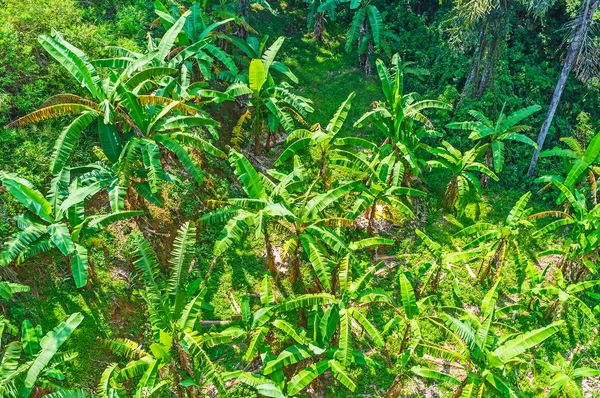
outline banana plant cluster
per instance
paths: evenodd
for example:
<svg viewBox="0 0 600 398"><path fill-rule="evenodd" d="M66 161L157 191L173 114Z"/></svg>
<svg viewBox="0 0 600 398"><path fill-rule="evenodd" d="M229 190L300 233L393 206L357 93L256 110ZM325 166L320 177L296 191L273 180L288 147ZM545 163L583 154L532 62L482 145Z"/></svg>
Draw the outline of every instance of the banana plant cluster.
<svg viewBox="0 0 600 398"><path fill-rule="evenodd" d="M357 389L359 372L392 366L392 357L401 368L386 396L399 396L407 378L434 379L452 390L452 396L519 396L520 378L535 358L528 353L563 331L562 313L574 311L592 321L596 316L583 297L600 282L585 279L596 271L598 256L598 207L595 194L600 134L586 148L568 139L569 150L554 149L542 155L565 158L566 176L547 176L540 180L559 190L557 204L563 208L535 213L528 206L532 193L522 195L501 225L480 222L463 228L450 239L455 251L421 230L414 229L428 254L412 260L420 266L418 274L378 260L379 252L396 243L375 224L385 218L393 227L415 219L420 198L426 196L431 169L438 168L449 178L441 205L451 212L464 209L470 192L479 194L489 181L499 179L510 140L536 146L524 133L528 127L519 123L540 109L533 105L505 116L503 110L495 124L480 112L470 112L476 122L450 123L446 128L469 131L475 146L461 151L434 126L429 112L449 111L451 105L404 91L404 75L416 71L394 54L388 67L381 59L375 62L384 97L354 123L352 134L346 122L355 93L349 95L326 125L309 126L305 119L313 110L311 101L293 92L297 77L277 57L285 39L246 37L249 1L197 2L184 11L156 2L157 22L167 32L159 39L150 38L143 52L112 48L113 58L93 60L58 34L40 37L40 44L80 85L85 94L61 94L50 98L41 108L9 124L10 128L62 117L73 118L57 137L50 167L54 175L46 196L25 179L2 171L2 186L28 211L17 217L16 231L0 253L0 265L18 263L55 248L70 265L76 288L86 286L90 272L87 242L112 223L143 215L132 198L136 195L160 207L163 183L204 182L201 156L210 155L213 161L227 160L244 196L206 201L210 211L199 217L199 224L222 227L214 246L215 265L250 236L264 245L267 269L257 295L244 295L237 318L205 320L214 309L207 303L205 281L191 278L198 232L194 221L185 222L176 235L168 264L160 264L149 240L139 239L134 263L143 286L136 292L146 305L149 328L148 338L142 343L120 337L104 342L122 361L109 364L103 373L96 392L99 397L198 396L205 394L226 396L232 384L240 382L265 397L283 397L303 395L317 379L330 376L352 393ZM29 397L36 385L53 389L53 380L64 378L60 364L74 357L67 354L57 357L58 350L84 318L76 313L48 334L24 321L20 337L6 345L0 368L0 395ZM349 3L354 13L347 45L357 45L365 66L387 35L380 13L371 1L312 1L316 25L334 17L338 3ZM550 395L569 390L580 394L580 379L598 373L569 359L546 365L553 376ZM447 285L458 301L462 290L473 282L461 280L458 268L465 267L478 284L494 283L476 310L437 304ZM539 270L520 248L523 240L543 237L562 229L566 240L540 253L560 255L559 264ZM228 100L242 107L228 152L213 145L220 126L210 114ZM240 150L247 129L256 157L271 149L276 134L287 134L286 147L270 169L259 167ZM95 133L99 161L89 165L70 165L71 155L86 130ZM510 262L517 266L521 299L512 303L499 292ZM218 364L211 351L225 344L245 353L237 365ZM28 287L0 280L0 297L7 300ZM530 330L515 327L515 317L537 318L544 325ZM90 393L80 390L57 390L50 397L86 397ZM0 316L0 330L16 336L17 328ZM295 294L279 288L285 274L290 277ZM91 206L91 198L109 197L105 207ZM361 219L366 219L366 235L355 239ZM585 178L590 182L592 206L586 201ZM547 216L558 219L540 227L534 222ZM173 171L179 163L186 169Z"/></svg>

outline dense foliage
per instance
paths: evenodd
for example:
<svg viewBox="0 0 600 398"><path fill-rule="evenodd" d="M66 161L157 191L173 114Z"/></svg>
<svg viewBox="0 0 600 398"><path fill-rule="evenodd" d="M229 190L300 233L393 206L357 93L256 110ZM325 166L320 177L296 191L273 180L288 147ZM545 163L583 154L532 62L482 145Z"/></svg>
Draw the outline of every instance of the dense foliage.
<svg viewBox="0 0 600 398"><path fill-rule="evenodd" d="M600 386L598 322L600 315L600 206L597 195L600 164L598 39L596 32L598 0L474 2L346 0L269 1L262 0L77 2L73 0L29 1L0 0L0 204L0 396L7 397L250 397L327 396L570 397L597 396Z"/></svg>

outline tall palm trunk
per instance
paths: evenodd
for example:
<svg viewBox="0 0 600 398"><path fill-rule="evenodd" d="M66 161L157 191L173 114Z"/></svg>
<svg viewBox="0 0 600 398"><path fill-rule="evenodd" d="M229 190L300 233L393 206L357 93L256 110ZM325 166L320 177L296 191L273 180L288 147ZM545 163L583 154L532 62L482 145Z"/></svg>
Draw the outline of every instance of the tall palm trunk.
<svg viewBox="0 0 600 398"><path fill-rule="evenodd" d="M583 46L587 37L592 19L600 0L583 0L578 19L578 23L573 40L569 47L566 58L549 107L547 115L539 134L537 142L537 148L534 153L528 171L528 175L532 176L534 172L538 159L557 108L566 84L567 79L573 67L581 54Z"/></svg>
<svg viewBox="0 0 600 398"><path fill-rule="evenodd" d="M490 83L492 79L495 63L498 55L499 45L501 37L495 30L492 34L492 39L490 43L489 47L487 51L486 58L484 66L478 86L477 92L477 96L481 97Z"/></svg>

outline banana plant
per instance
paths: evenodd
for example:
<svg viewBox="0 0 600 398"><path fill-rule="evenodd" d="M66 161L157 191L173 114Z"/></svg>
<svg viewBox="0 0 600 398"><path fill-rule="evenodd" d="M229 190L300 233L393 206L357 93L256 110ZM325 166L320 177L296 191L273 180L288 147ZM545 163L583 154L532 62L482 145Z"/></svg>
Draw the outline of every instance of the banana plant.
<svg viewBox="0 0 600 398"><path fill-rule="evenodd" d="M318 124L314 125L310 130L304 129L298 129L289 134L286 140L288 146L281 154L275 163L276 166L282 166L284 162L303 151L315 149L314 157L318 159L319 172L319 176L323 182L323 186L325 190L329 189L331 176L330 175L329 165L333 160L334 157L343 157L354 147L375 150L377 146L365 138L353 137L344 137L342 129L351 107L351 102L356 95L352 92L340 106L332 118L324 129Z"/></svg>
<svg viewBox="0 0 600 398"><path fill-rule="evenodd" d="M366 167L360 168L367 173L364 180L364 186L354 204L349 216L352 220L364 213L368 221L367 229L370 233L374 232L374 221L377 215L394 221L393 210L412 220L415 216L411 209L412 203L406 198L411 197L425 196L425 192L402 185L405 172L403 163L397 161L390 145L384 145L376 150L366 163ZM340 151L341 155L349 158L360 159L360 155L349 153L349 151ZM357 165L354 161L346 162L338 158L335 163Z"/></svg>
<svg viewBox="0 0 600 398"><path fill-rule="evenodd" d="M161 158L161 150L170 152L178 158L193 178L198 184L202 183L204 174L190 150L202 151L218 158L225 159L226 155L205 139L200 131L207 126L218 126L217 122L208 115L202 116L196 114L195 116L183 115L166 116L178 106L179 102L173 102L164 106L139 106L135 94L130 94L130 108L135 110L135 123L138 133L127 141L119 157L117 170L120 177L119 185L128 187L133 179L138 180L133 183L139 192L150 192L143 196L148 199L155 198L161 193L161 181L174 181L173 177L165 172ZM146 190L139 186L144 185Z"/></svg>
<svg viewBox="0 0 600 398"><path fill-rule="evenodd" d="M596 134L587 146L580 142L574 137L563 137L559 140L567 145L568 149L555 148L541 152L539 157L558 157L562 159L566 177L553 175L540 177L537 181L547 182L550 186L554 180L559 181L569 188L576 186L587 176L589 181L591 194L594 206L598 203L597 198L597 180L600 173L599 163L600 149L600 134ZM557 203L561 203L565 199L563 194L557 198Z"/></svg>
<svg viewBox="0 0 600 398"><path fill-rule="evenodd" d="M416 228L415 232L419 237L427 250L434 258L424 263L424 271L419 274L422 278L422 282L419 287L419 292L424 295L430 288L432 294L437 294L440 284L444 278L450 279L451 285L454 293L456 297L460 297L459 281L452 267L457 263L467 264L471 260L480 255L478 248L471 250L464 250L452 252L448 252L443 249L442 245L420 230Z"/></svg>
<svg viewBox="0 0 600 398"><path fill-rule="evenodd" d="M390 46L388 40L398 41L398 37L387 28L384 22L385 13L381 13L372 0L346 0L342 2L349 2L349 8L354 11L351 23L346 38L346 51L350 51L356 47L357 49L359 64L361 69L367 76L371 74L373 67L373 60L375 51L381 48L385 49L389 53Z"/></svg>
<svg viewBox="0 0 600 398"><path fill-rule="evenodd" d="M376 63L377 70L380 78L385 101L376 103L375 108L367 112L355 122L354 127L362 128L368 125L375 127L384 137L384 144L390 144L397 160L402 162L405 170L410 171L405 174L403 186L407 186L412 174L418 177L422 175L420 167L425 161L418 155L418 150L422 149L421 140L428 136L440 136L433 129L433 123L422 113L429 109L451 109L451 105L435 100L419 100L416 93L404 94L404 74L410 72L401 61L400 56L396 54L392 57L391 66L388 68L383 61L378 59Z"/></svg>
<svg viewBox="0 0 600 398"><path fill-rule="evenodd" d="M42 46L87 92L91 99L72 94L59 94L48 99L41 108L8 124L8 128L20 127L30 123L67 116L75 116L74 120L64 129L57 139L52 158L51 170L56 173L67 164L69 156L83 132L87 127L96 121L99 142L108 159L113 163L117 162L129 132L138 133L136 123L138 107L145 105L145 100L155 103L157 98L139 98L131 96L146 86L154 79L177 72L174 68L153 66L153 62L162 62L167 56L187 17L186 13L174 27L166 32L157 48L128 66L120 73L108 73L103 80L96 68L105 65L103 61L94 64L85 53L62 38L58 32L54 32L52 37L44 35L40 36L39 41ZM166 98L167 103L174 102ZM131 108L131 104L139 106Z"/></svg>
<svg viewBox="0 0 600 398"><path fill-rule="evenodd" d="M446 128L472 132L468 137L472 140L481 141L489 145L485 155L485 165L491 170L498 174L502 172L505 160L505 146L506 142L511 141L520 142L531 146L537 150L537 144L523 133L531 128L530 126L517 124L541 109L540 105L535 105L517 110L509 115L504 115L504 106L495 124L481 112L472 110L468 113L477 121L463 122L453 122L446 125ZM489 178L486 174L482 174L481 179L481 186L486 188L488 184Z"/></svg>
<svg viewBox="0 0 600 398"><path fill-rule="evenodd" d="M471 238L472 240L462 247L466 250L485 247L485 253L491 253L491 257L484 256L477 274L478 281L481 283L487 278L493 269L497 279L501 277L503 268L506 261L509 256L513 257L515 264L521 265L522 251L519 238L524 235L533 228L533 224L528 218L532 211L527 205L531 196L531 192L527 192L520 197L509 213L505 221L502 225L498 225L484 222L479 222L463 229L453 236L464 238Z"/></svg>
<svg viewBox="0 0 600 398"><path fill-rule="evenodd" d="M434 315L430 315L426 313L426 308L430 303L433 296L426 296L418 299L414 289L408 277L411 274L405 273L398 273L398 287L400 299L400 306L403 311L398 311L399 314L394 316L385 326L384 330L388 333L401 325L403 330L398 353L401 357L401 363L406 366L409 360L415 353L420 343L424 340L424 336L421 330L423 326L429 326L440 327L445 330L449 331L447 327L440 318ZM401 373L397 375L387 393L386 396L396 396L400 395L400 388L403 375Z"/></svg>
<svg viewBox="0 0 600 398"><path fill-rule="evenodd" d="M554 231L567 227L567 235L560 247L548 249L538 254L539 257L550 255L560 255L558 267L567 280L572 283L583 280L588 273L595 274L597 269L596 264L598 256L599 234L599 223L600 205L595 205L590 209L582 192L575 188L570 188L555 179L552 184L561 191L561 196L565 197L565 211L555 210L545 211L534 214L528 217L535 219L550 217L558 219L536 230L533 235L536 238L545 236Z"/></svg>
<svg viewBox="0 0 600 398"><path fill-rule="evenodd" d="M65 353L59 354L59 349L83 320L83 314L75 313L44 335L42 329L39 325L35 327L27 320L22 323L20 339L8 343L0 352L2 356L0 362L0 395L7 398L27 398L33 393L37 397L36 387L52 388L56 381L63 380L65 376L61 369L64 364L74 359L78 355L74 353Z"/></svg>
<svg viewBox="0 0 600 398"><path fill-rule="evenodd" d="M308 5L308 11L307 22L309 29L312 29L312 35L318 42L322 42L323 34L325 30L325 23L327 18L332 22L336 20L338 5L343 2L339 0L304 0Z"/></svg>
<svg viewBox="0 0 600 398"><path fill-rule="evenodd" d="M547 397L569 397L584 398L584 393L581 386L582 379L589 377L595 377L600 375L600 369L580 366L580 361L574 356L570 356L568 359L559 354L553 364L546 361L536 361L537 364L550 371L553 376L550 382L550 390Z"/></svg>
<svg viewBox="0 0 600 398"><path fill-rule="evenodd" d="M481 191L481 187L480 182L475 173L479 172L487 175L495 181L499 181L497 175L483 164L476 160L487 150L487 144L482 146L477 146L463 153L446 141L442 141L442 146L435 148L430 148L429 152L433 154L437 159L428 160L427 165L432 168L440 168L445 169L451 172L451 177L446 187L445 193L442 202L442 207L448 210L452 211L463 204L462 201L469 192L473 191L478 195Z"/></svg>
<svg viewBox="0 0 600 398"><path fill-rule="evenodd" d="M557 316L557 312L568 307L573 308L580 312L591 322L596 322L596 318L591 308L577 296L581 293L596 286L600 285L600 280L592 280L575 283L568 283L563 276L561 271L557 268L550 269L550 263L546 268L540 271L533 265L529 266L527 272L529 287L523 291L522 299L526 302L527 309L537 315L542 319L547 320ZM553 275L550 282L547 277L548 274Z"/></svg>
<svg viewBox="0 0 600 398"><path fill-rule="evenodd" d="M71 267L73 277L76 287L81 288L87 284L88 274L88 251L86 247L86 240L93 237L112 223L143 214L139 211L119 211L107 214L89 216L85 214L85 200L102 190L99 183L83 187L79 179L75 178L71 182L69 169L64 169L53 178L48 194L45 198L29 181L9 173L0 172L0 180L8 192L29 211L16 217L20 231L13 234L5 244L0 254L0 265L5 266L14 261L20 263L37 254L55 248L64 255Z"/></svg>
<svg viewBox="0 0 600 398"><path fill-rule="evenodd" d="M24 285L17 283L7 281L3 281L0 276L0 298L7 300L11 300L12 296L18 293L28 292L30 290L29 286ZM2 334L0 331L0 339Z"/></svg>
<svg viewBox="0 0 600 398"><path fill-rule="evenodd" d="M525 362L522 356L529 350L556 334L564 321L555 322L548 326L525 332L502 333L505 325L497 318L509 312L504 308L497 308L497 295L498 281L486 295L480 306L481 312L480 316L464 310L459 310L464 314L459 317L444 313L445 325L452 333L453 338L459 345L457 349L433 344L425 341L421 342L425 349L461 363L456 369L462 373L459 377L435 366L415 366L410 369L417 376L436 380L454 386L453 397L466 396L481 396L494 395L508 397L519 397L518 380L518 367Z"/></svg>
<svg viewBox="0 0 600 398"><path fill-rule="evenodd" d="M352 254L347 253L332 270L330 277L332 282L326 292L302 295L290 297L276 306L277 320L272 323L288 340L293 340L294 344L284 349L277 355L267 356L259 375L246 372L234 372L231 376L236 377L242 382L256 388L259 393L266 396L281 397L298 395L324 372L329 371L340 383L351 391L356 390L356 384L348 372L352 366L374 364L357 347L359 340L352 336L366 331L369 340L379 347L385 344L380 332L368 317L363 308L378 303L389 307L393 299L383 290L372 286L375 272L382 267L381 263L366 268L356 260ZM283 316L296 314L300 311L307 311L308 330L284 320ZM295 373L287 380L285 376L288 368ZM297 372L299 362L306 364ZM271 395L266 391L273 391Z"/></svg>
<svg viewBox="0 0 600 398"><path fill-rule="evenodd" d="M193 260L196 240L196 229L192 223L186 222L179 230L174 242L169 263L170 276L166 280L160 276L160 267L153 249L149 242L143 238L138 241L137 258L134 263L139 272L144 283L144 289L138 292L147 304L149 321L152 328L153 341L149 346L150 352L143 350L137 343L124 339L117 339L109 342L112 350L131 360L122 368L116 363L109 366L105 371L101 384L103 393L107 396L111 389L117 392L125 390L125 381L139 377L136 389L136 397L143 397L147 391L158 391L164 388L169 388L177 392L177 397L183 397L187 394L198 395L206 383L203 381L210 380L221 394L227 395L219 373L205 350L207 346L206 339L199 331L201 310L212 310L211 306L204 301L205 288L198 291L200 280L188 284L188 273ZM230 334L221 334L218 341L227 342L240 335ZM211 341L217 341L216 336L211 336Z"/></svg>
<svg viewBox="0 0 600 398"><path fill-rule="evenodd" d="M299 276L302 251L309 257L314 247L318 247L324 250L343 252L345 245L338 234L330 226L350 222L343 217L338 217L327 212L332 207L341 203L345 196L360 189L360 181L347 183L323 193L314 192L315 183L306 172L299 159L295 158L293 171L288 174L272 171L270 176L273 180L257 171L244 156L232 150L230 154L230 161L238 179L249 198L232 198L221 201L213 201L209 203L222 208L205 215L201 220L209 224L226 223L214 247L215 256L221 255L235 243L240 241L250 230L257 239L264 239L269 269L274 274L275 268L271 231L277 231L281 240L281 254L291 265L290 280L296 280Z"/></svg>
<svg viewBox="0 0 600 398"><path fill-rule="evenodd" d="M273 135L281 128L286 132L292 132L295 127L294 119L305 124L304 118L314 110L311 105L312 101L292 92L292 86L284 81L276 84L271 71L276 70L288 77L292 82L297 83L297 79L285 64L274 61L285 39L281 36L270 46L266 49L267 35L261 42L255 41L244 42L240 40L234 41L246 54L252 58L248 69L247 80L234 85L228 92L232 95L248 95L247 103L248 109L238 120L238 136L242 133L244 124L251 124L251 135L254 140L254 154L258 156L262 151L262 140L263 134L267 129L266 150L270 150Z"/></svg>

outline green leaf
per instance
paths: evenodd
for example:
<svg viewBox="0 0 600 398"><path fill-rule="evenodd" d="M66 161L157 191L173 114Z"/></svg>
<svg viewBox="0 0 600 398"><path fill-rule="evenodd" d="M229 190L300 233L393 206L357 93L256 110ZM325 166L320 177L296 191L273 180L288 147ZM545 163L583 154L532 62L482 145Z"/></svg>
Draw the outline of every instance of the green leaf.
<svg viewBox="0 0 600 398"><path fill-rule="evenodd" d="M282 45L286 37L281 36L263 53L262 59L266 73L268 73L269 69Z"/></svg>
<svg viewBox="0 0 600 398"><path fill-rule="evenodd" d="M370 321L360 312L354 308L347 309L353 318L363 327L375 344L375 345L379 347L383 347L385 343L381 335Z"/></svg>
<svg viewBox="0 0 600 398"><path fill-rule="evenodd" d="M510 340L495 350L492 354L495 357L503 364L518 356L527 350L539 344L556 333L564 321L563 320L552 323L551 325L528 332L522 334L515 338Z"/></svg>
<svg viewBox="0 0 600 398"><path fill-rule="evenodd" d="M89 217L88 228L94 228L98 230L101 230L105 228L109 225L115 223L115 222L142 215L144 211L121 211L105 215L95 216Z"/></svg>
<svg viewBox="0 0 600 398"><path fill-rule="evenodd" d="M44 49L70 73L82 87L85 87L92 96L98 100L102 99L103 94L100 88L101 81L86 55L79 49L75 47L66 41L56 32L54 32L54 38L44 35L40 36L38 40Z"/></svg>
<svg viewBox="0 0 600 398"><path fill-rule="evenodd" d="M277 358L266 363L266 365L262 372L263 374L268 375L284 367L289 365L294 364L302 360L309 358L313 355L312 351L302 345L298 344L299 345L294 345L287 348L280 353Z"/></svg>
<svg viewBox="0 0 600 398"><path fill-rule="evenodd" d="M187 18L191 15L191 11L188 10L171 26L163 36L158 46L157 51L155 58L160 61L164 61L167 56L170 52L174 44L177 37L183 28Z"/></svg>
<svg viewBox="0 0 600 398"><path fill-rule="evenodd" d="M115 126L110 124L106 124L103 120L99 118L98 121L98 129L100 144L103 151L106 156L110 162L114 164L118 162L120 154L122 150L122 145Z"/></svg>
<svg viewBox="0 0 600 398"><path fill-rule="evenodd" d="M29 286L24 285L16 283L5 281L0 281L0 297L8 301L14 294L23 292L27 292L30 290ZM0 337L1 339L1 332Z"/></svg>
<svg viewBox="0 0 600 398"><path fill-rule="evenodd" d="M48 227L48 232L50 235L50 239L55 246L60 250L63 255L68 256L72 254L75 250L75 246L71 238L70 232L68 228L63 222L59 224L53 224Z"/></svg>
<svg viewBox="0 0 600 398"><path fill-rule="evenodd" d="M98 116L97 112L85 111L63 130L56 140L52 156L51 171L55 174L59 173L61 169L63 169L68 162L69 157L79 138L84 129L94 121Z"/></svg>
<svg viewBox="0 0 600 398"><path fill-rule="evenodd" d="M577 160L569 172L563 184L568 187L572 187L579 179L580 176L586 171L588 167L594 163L600 153L600 132L593 137L588 146L584 154L583 159Z"/></svg>
<svg viewBox="0 0 600 398"><path fill-rule="evenodd" d="M425 378L434 379L439 381L446 382L456 385L460 385L461 383L459 380L445 373L419 366L414 366L411 368L411 372L417 375Z"/></svg>
<svg viewBox="0 0 600 398"><path fill-rule="evenodd" d="M268 274L263 277L263 280L261 284L260 297L261 304L264 306L273 305L275 302L274 296L272 290L272 283L271 278Z"/></svg>
<svg viewBox="0 0 600 398"><path fill-rule="evenodd" d="M255 94L259 93L262 87L266 80L266 72L265 67L262 60L258 59L252 59L249 70L249 87Z"/></svg>
<svg viewBox="0 0 600 398"><path fill-rule="evenodd" d="M312 365L303 370L296 375L289 381L287 390L289 395L293 396L297 394L317 378L317 377L328 369L329 369L329 360L323 360Z"/></svg>
<svg viewBox="0 0 600 398"><path fill-rule="evenodd" d="M68 338L75 329L83 320L83 315L79 313L74 313L67 320L61 323L50 332L49 332L42 338L40 343L41 349L40 351L29 368L24 383L25 387L30 390L34 387L36 381L39 375L46 367L50 362L60 347Z"/></svg>
<svg viewBox="0 0 600 398"><path fill-rule="evenodd" d="M168 282L167 293L171 299L173 304L171 316L175 319L179 317L186 303L187 295L186 286L187 282L188 270L195 253L196 233L196 229L192 222L187 222L181 226L179 230L173 246L173 250L169 261L171 276Z"/></svg>
<svg viewBox="0 0 600 398"><path fill-rule="evenodd" d="M343 365L334 359L329 361L329 365L334 376L339 381L347 388L353 392L355 391L356 385L352 379L350 378Z"/></svg>
<svg viewBox="0 0 600 398"><path fill-rule="evenodd" d="M35 190L29 181L18 177L15 175L3 172L0 172L0 178L2 181L2 185L22 204L29 210L42 219L50 223L54 222L52 215L52 206L39 191Z"/></svg>
<svg viewBox="0 0 600 398"><path fill-rule="evenodd" d="M399 273L399 280L401 296L402 304L403 304L406 316L408 319L412 319L418 315L419 311L416 302L416 297L412 286L410 282L404 273Z"/></svg>
<svg viewBox="0 0 600 398"><path fill-rule="evenodd" d="M347 366L350 362L352 354L351 339L351 315L348 309L343 308L339 310L340 319L339 340L338 345L339 347L335 355L336 359L340 361L343 366Z"/></svg>
<svg viewBox="0 0 600 398"><path fill-rule="evenodd" d="M74 280L75 284L77 288L82 288L87 284L88 268L88 254L87 249L83 246L75 242L75 251L72 255L71 260L71 267Z"/></svg>

